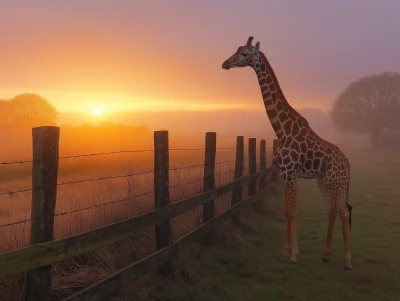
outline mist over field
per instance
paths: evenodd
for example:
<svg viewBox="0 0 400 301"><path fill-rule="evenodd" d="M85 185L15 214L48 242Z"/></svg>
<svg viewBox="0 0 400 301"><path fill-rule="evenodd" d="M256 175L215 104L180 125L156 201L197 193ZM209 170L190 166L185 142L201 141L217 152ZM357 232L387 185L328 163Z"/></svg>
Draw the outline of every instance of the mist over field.
<svg viewBox="0 0 400 301"><path fill-rule="evenodd" d="M257 0L186 1L91 0L49 1L0 0L0 301L65 300L75 294L95 294L86 300L99 300L104 293L110 301L142 300L151 301L283 300L320 301L353 300L399 300L400 266L400 188L400 38L400 0L365 1ZM327 192L319 181L299 178L297 186L278 175L291 169L297 168L294 178L315 169L317 180L326 179L332 190ZM156 269L156 261L165 259L182 246L168 273ZM283 151L287 166L276 172L272 146ZM344 226L352 220L349 238L352 266L348 254L343 255ZM325 169L329 165L338 177L332 185ZM292 233L298 233L299 261L297 256ZM313 132L336 147L321 141ZM134 280L128 281L129 268ZM41 221L50 225L47 231Z"/></svg>

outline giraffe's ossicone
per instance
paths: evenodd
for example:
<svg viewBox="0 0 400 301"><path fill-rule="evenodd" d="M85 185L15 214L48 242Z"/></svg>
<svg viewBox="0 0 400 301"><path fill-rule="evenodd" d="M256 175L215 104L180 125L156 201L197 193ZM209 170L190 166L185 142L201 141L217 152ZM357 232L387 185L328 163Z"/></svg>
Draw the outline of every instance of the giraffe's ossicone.
<svg viewBox="0 0 400 301"><path fill-rule="evenodd" d="M278 139L278 146L274 155L274 162L279 170L284 189L286 225L286 240L285 251L290 258L290 262L297 262L298 253L297 234L297 210L298 178L311 179L316 179L319 187L327 203L328 215L328 228L323 260L327 263L331 254L332 235L334 223L338 213L342 222L345 252L345 269L351 269L350 239L351 207L348 202L350 174L350 163L341 150L335 145L319 137L311 128L306 119L290 106L283 93L276 76L267 58L260 50L260 43L252 44L253 37L249 37L246 44L239 47L235 53L223 63L222 68L227 70L237 67L252 67L256 73L260 87L266 112Z"/></svg>

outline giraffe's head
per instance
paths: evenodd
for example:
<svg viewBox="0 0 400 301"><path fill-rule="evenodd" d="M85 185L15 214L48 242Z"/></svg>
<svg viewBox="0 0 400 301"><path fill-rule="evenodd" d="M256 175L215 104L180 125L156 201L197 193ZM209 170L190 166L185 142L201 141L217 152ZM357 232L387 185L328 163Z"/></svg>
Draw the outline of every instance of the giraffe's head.
<svg viewBox="0 0 400 301"><path fill-rule="evenodd" d="M250 36L247 41L247 42L244 46L240 46L235 53L222 64L222 68L228 70L235 67L248 67L246 66L254 67L259 59L259 48L260 44L258 41L253 47L252 42L253 38L254 37Z"/></svg>

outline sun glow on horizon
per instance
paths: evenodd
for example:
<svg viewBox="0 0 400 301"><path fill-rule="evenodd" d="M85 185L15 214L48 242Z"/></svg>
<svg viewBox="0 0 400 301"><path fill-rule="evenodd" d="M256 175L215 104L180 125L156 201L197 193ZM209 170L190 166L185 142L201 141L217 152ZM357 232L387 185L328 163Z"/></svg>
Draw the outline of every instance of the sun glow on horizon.
<svg viewBox="0 0 400 301"><path fill-rule="evenodd" d="M92 114L96 116L99 116L104 115L104 107L96 106L92 108Z"/></svg>

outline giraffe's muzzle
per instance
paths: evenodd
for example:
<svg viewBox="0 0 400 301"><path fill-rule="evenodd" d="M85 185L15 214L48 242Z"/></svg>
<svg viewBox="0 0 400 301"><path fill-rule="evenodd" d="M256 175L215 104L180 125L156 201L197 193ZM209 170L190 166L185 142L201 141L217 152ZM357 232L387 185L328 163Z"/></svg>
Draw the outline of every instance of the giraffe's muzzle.
<svg viewBox="0 0 400 301"><path fill-rule="evenodd" d="M226 70L229 70L230 68L230 63L227 61L226 61L222 64L222 68Z"/></svg>

